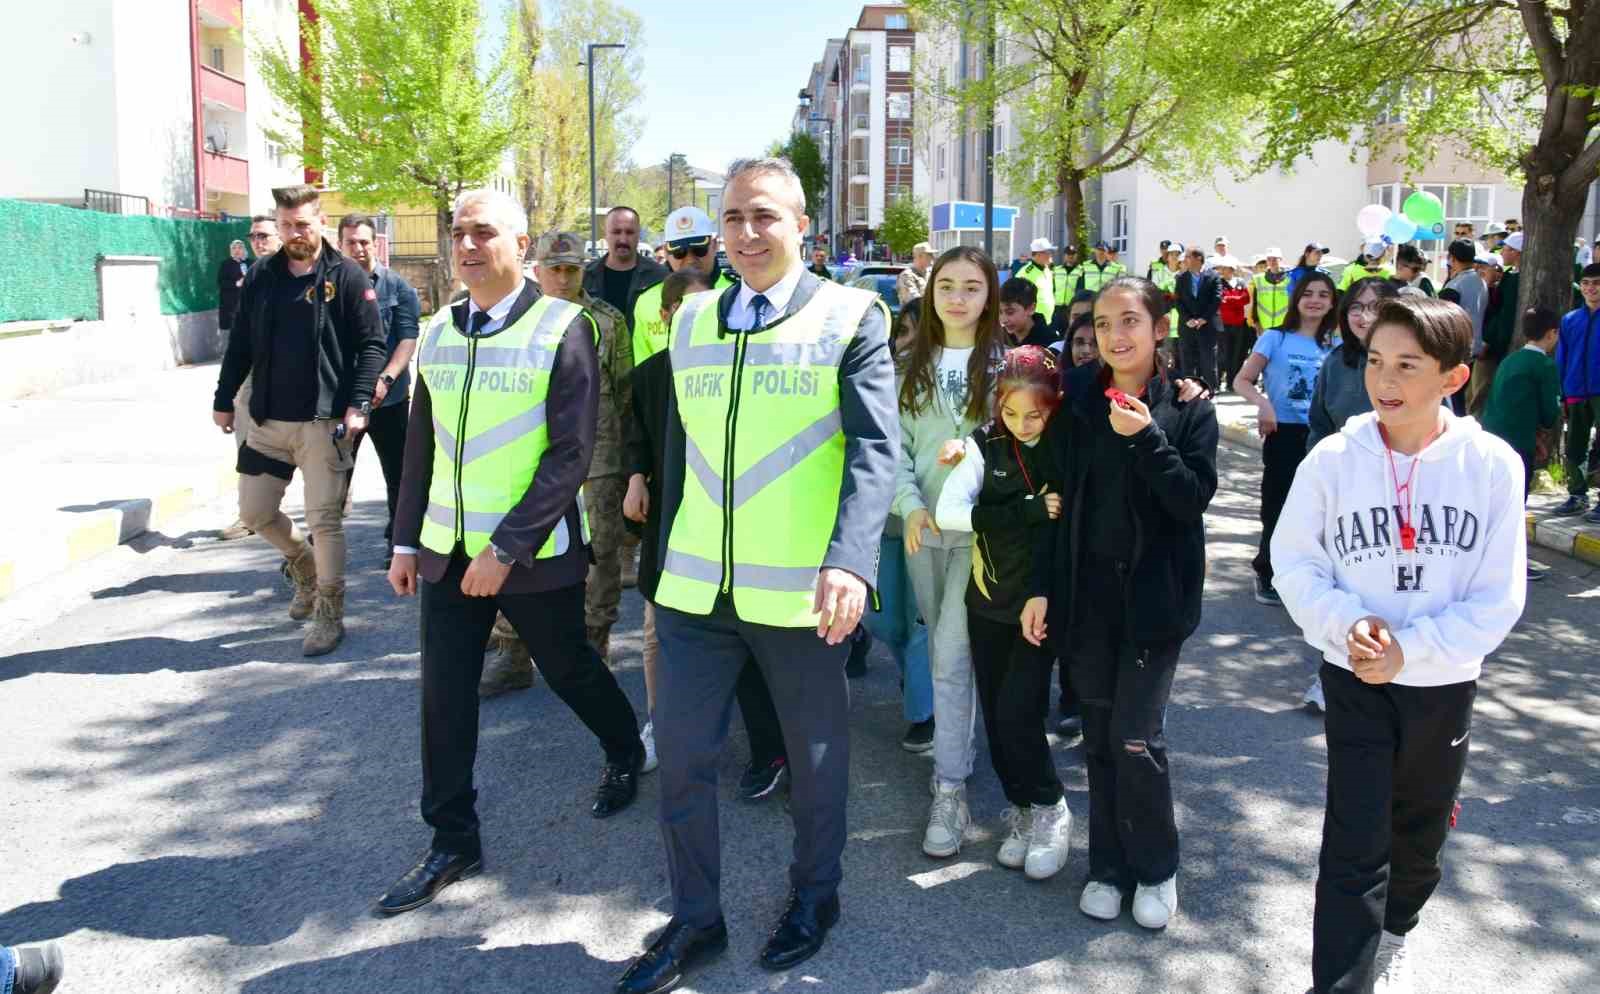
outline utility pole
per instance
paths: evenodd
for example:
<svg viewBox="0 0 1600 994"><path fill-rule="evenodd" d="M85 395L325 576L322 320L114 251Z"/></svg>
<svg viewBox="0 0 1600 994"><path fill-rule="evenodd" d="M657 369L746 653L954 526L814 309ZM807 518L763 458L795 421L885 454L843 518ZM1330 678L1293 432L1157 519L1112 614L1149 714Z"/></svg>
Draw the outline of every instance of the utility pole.
<svg viewBox="0 0 1600 994"><path fill-rule="evenodd" d="M996 34L993 8L987 4L984 9L984 38L985 52L983 74L986 97L984 104L984 149L983 198L984 252L993 262L994 256L993 251L994 171L993 167L994 143L995 95L993 82L996 54Z"/></svg>
<svg viewBox="0 0 1600 994"><path fill-rule="evenodd" d="M669 214L673 211L673 181L674 167L677 156L677 153L670 153L667 161L666 168L666 213Z"/></svg>
<svg viewBox="0 0 1600 994"><path fill-rule="evenodd" d="M588 73L588 103L590 187L590 246L592 251L598 242L596 223L597 199L597 165L594 84L594 53L600 49L623 49L625 45L618 43L591 43L586 46L586 56L585 63Z"/></svg>

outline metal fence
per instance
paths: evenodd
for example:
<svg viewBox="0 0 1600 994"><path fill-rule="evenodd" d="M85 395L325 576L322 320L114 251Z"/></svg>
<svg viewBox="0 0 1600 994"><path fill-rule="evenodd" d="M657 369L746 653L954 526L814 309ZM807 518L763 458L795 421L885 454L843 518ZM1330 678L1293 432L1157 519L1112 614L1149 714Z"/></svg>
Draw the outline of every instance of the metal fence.
<svg viewBox="0 0 1600 994"><path fill-rule="evenodd" d="M388 236L390 256L398 258L437 258L438 246L436 234L437 216L432 213L387 215L377 219L382 233Z"/></svg>
<svg viewBox="0 0 1600 994"><path fill-rule="evenodd" d="M84 188L84 207L89 210L112 214L135 215L150 215L150 202L148 197L103 190Z"/></svg>

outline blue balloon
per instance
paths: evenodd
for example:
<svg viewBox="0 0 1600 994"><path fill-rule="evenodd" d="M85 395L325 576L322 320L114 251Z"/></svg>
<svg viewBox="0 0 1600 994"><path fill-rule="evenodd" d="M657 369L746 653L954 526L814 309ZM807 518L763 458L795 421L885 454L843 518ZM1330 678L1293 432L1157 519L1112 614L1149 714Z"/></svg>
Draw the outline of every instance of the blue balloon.
<svg viewBox="0 0 1600 994"><path fill-rule="evenodd" d="M1399 244L1409 241L1415 237L1417 232L1417 226L1402 214L1395 214L1386 222L1383 232L1384 236L1395 244Z"/></svg>

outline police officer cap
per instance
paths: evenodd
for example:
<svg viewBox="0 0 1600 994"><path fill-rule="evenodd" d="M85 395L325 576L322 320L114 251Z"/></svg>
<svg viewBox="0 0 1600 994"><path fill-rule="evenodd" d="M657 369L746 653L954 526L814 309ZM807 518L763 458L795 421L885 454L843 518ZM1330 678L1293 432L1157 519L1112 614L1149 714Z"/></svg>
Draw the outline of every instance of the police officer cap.
<svg viewBox="0 0 1600 994"><path fill-rule="evenodd" d="M1502 261L1498 255L1486 252L1482 252L1475 255L1475 264L1487 266L1498 269L1503 267Z"/></svg>
<svg viewBox="0 0 1600 994"><path fill-rule="evenodd" d="M675 210L665 219L665 240L670 244L678 242L698 242L716 235L716 229L709 215L702 209L692 206L685 206Z"/></svg>
<svg viewBox="0 0 1600 994"><path fill-rule="evenodd" d="M540 238L535 253L535 261L541 265L583 265L585 261L583 254L583 240L573 232L558 231L547 233Z"/></svg>
<svg viewBox="0 0 1600 994"><path fill-rule="evenodd" d="M1103 240L1095 242L1092 248L1096 250L1107 251L1111 251L1111 247L1109 243Z"/></svg>
<svg viewBox="0 0 1600 994"><path fill-rule="evenodd" d="M1514 232L1503 240L1503 246L1517 251L1522 251L1524 241L1524 236L1522 232Z"/></svg>
<svg viewBox="0 0 1600 994"><path fill-rule="evenodd" d="M1271 258L1277 258L1281 260L1283 257L1283 250L1279 247L1273 246L1267 248L1262 255L1262 259Z"/></svg>
<svg viewBox="0 0 1600 994"><path fill-rule="evenodd" d="M1029 248L1030 254L1042 252L1053 252L1055 247L1048 238L1041 237L1032 240Z"/></svg>

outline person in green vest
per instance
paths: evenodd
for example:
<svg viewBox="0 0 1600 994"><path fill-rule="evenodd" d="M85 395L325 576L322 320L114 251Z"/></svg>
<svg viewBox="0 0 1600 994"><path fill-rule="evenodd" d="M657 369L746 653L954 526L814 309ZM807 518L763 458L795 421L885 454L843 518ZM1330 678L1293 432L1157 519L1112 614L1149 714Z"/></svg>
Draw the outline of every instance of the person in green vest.
<svg viewBox="0 0 1600 994"><path fill-rule="evenodd" d="M900 438L888 313L877 294L823 281L806 272L799 250L808 225L801 182L786 159L735 161L726 175L720 233L741 285L685 297L672 319L660 527L663 553L654 603L662 658L656 689L655 731L660 753L660 817L672 894L671 920L646 952L632 963L614 988L617 994L646 994L670 989L695 967L728 947L719 890L718 772L738 675L752 654L770 686L789 748L795 844L786 905L758 960L766 970L785 971L817 953L838 918L850 756L846 647L868 604L894 485Z"/></svg>
<svg viewBox="0 0 1600 994"><path fill-rule="evenodd" d="M1266 271L1254 275L1250 282L1250 299L1246 312L1248 325L1256 337L1266 331L1281 327L1288 312L1288 304L1291 290L1287 272L1283 268L1283 249L1273 246L1264 252Z"/></svg>
<svg viewBox="0 0 1600 994"><path fill-rule="evenodd" d="M1377 238L1366 242L1358 259L1346 265L1339 278L1337 289L1341 293L1358 280L1375 276L1383 278L1391 277L1395 271L1386 263L1385 258L1389 247L1387 243Z"/></svg>
<svg viewBox="0 0 1600 994"><path fill-rule="evenodd" d="M1048 322L1053 319L1056 303L1052 265L1054 247L1048 238L1034 238L1030 244L1030 259L1013 277L1025 279L1036 287L1036 312Z"/></svg>
<svg viewBox="0 0 1600 994"><path fill-rule="evenodd" d="M1085 262L1080 268L1074 292L1085 291L1096 293L1107 283L1116 276L1127 271L1126 267L1112 258L1111 246L1102 239L1093 245L1093 258Z"/></svg>
<svg viewBox="0 0 1600 994"><path fill-rule="evenodd" d="M675 209L665 220L667 264L671 272L691 267L703 272L715 289L725 289L736 282L728 274L720 272L716 261L717 243L715 222L702 210L691 205ZM650 356L666 347L667 327L660 317L662 285L668 273L660 273L660 279L644 284L633 297L630 319L633 347L633 365L637 366Z"/></svg>
<svg viewBox="0 0 1600 994"><path fill-rule="evenodd" d="M1161 346L1168 370L1176 376L1181 368L1181 353L1179 347L1179 327L1178 312L1175 304L1177 276L1185 250L1182 244L1174 240L1163 240L1160 257L1151 263L1149 279L1175 302L1169 313L1169 336Z"/></svg>
<svg viewBox="0 0 1600 994"><path fill-rule="evenodd" d="M1120 261L1120 251L1114 243L1107 243L1107 252L1109 264L1104 282L1108 282L1117 275L1125 275L1128 271L1127 266Z"/></svg>
<svg viewBox="0 0 1600 994"><path fill-rule="evenodd" d="M582 305L543 294L522 272L529 244L525 210L505 192L483 189L463 192L452 208L452 268L467 286L467 297L438 311L419 338L418 367L388 581L398 596L421 595L422 816L434 833L429 851L377 901L380 914L398 914L426 904L450 883L482 872L482 846L473 785L483 650L499 609L536 653L535 663L551 688L596 737L606 757L590 814L607 818L633 803L645 753L633 707L584 635L584 589L591 551L580 491L594 450L600 375L595 324Z"/></svg>

